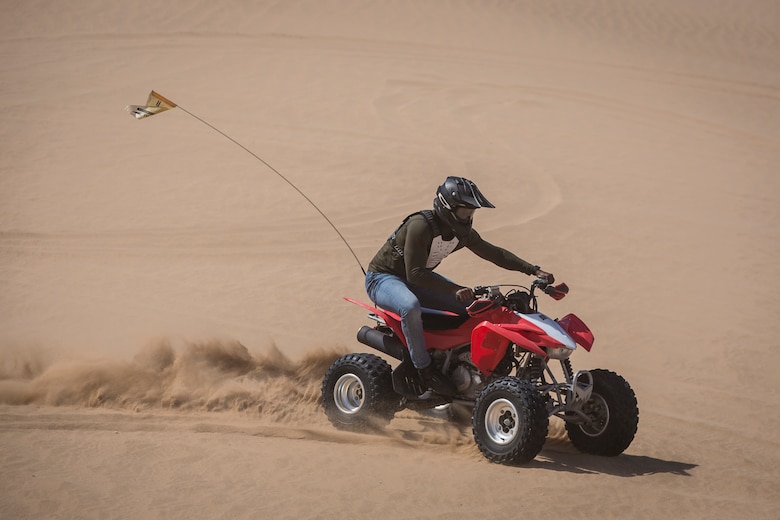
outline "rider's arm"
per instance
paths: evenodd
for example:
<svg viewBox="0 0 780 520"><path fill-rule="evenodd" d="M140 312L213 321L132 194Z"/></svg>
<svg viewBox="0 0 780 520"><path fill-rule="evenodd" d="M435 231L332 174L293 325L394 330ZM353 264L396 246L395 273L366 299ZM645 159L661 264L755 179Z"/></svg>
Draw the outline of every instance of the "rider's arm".
<svg viewBox="0 0 780 520"><path fill-rule="evenodd" d="M409 220L405 234L403 248L407 282L429 289L447 293L454 294L463 287L434 274L431 270L426 267L427 262L433 237L433 233L427 222L422 218L414 218Z"/></svg>
<svg viewBox="0 0 780 520"><path fill-rule="evenodd" d="M534 275L540 268L518 257L509 251L486 241L472 228L466 247L476 254L480 257L491 262L500 267L510 270L519 271L529 275Z"/></svg>

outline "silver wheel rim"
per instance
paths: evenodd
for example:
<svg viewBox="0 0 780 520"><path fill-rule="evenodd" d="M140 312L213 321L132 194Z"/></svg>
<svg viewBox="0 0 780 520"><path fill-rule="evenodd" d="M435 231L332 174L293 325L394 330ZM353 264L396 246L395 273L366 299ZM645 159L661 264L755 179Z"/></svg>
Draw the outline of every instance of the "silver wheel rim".
<svg viewBox="0 0 780 520"><path fill-rule="evenodd" d="M364 388L360 379L355 374L349 373L341 376L335 384L333 394L336 407L343 413L351 415L356 413L362 408L364 400Z"/></svg>
<svg viewBox="0 0 780 520"><path fill-rule="evenodd" d="M610 417L609 408L605 400L599 394L593 393L590 398L583 407L583 412L593 421L589 424L580 425L580 428L585 435L592 437L597 437L603 434L609 423Z"/></svg>
<svg viewBox="0 0 780 520"><path fill-rule="evenodd" d="M494 401L490 404L486 412L485 417L486 432L490 440L499 445L506 445L515 439L518 433L519 425L517 409L513 403L506 399L501 398Z"/></svg>

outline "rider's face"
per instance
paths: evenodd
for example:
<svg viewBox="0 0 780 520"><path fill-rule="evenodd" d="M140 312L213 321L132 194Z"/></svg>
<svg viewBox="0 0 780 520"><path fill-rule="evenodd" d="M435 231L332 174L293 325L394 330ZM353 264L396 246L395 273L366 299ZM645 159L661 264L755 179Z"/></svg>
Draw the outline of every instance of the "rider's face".
<svg viewBox="0 0 780 520"><path fill-rule="evenodd" d="M458 220L464 223L470 222L473 217L474 211L475 213L475 208L470 208L463 206L457 206L453 212L457 220Z"/></svg>

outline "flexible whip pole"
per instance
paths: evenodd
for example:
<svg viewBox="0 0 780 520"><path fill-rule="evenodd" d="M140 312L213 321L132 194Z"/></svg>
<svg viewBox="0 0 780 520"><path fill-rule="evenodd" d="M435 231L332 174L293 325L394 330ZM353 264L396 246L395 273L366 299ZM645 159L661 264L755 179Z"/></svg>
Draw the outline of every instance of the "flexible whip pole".
<svg viewBox="0 0 780 520"><path fill-rule="evenodd" d="M256 154L227 134L208 122L179 105L175 105L186 113L223 136L244 150L267 167L281 178L308 202L325 220L337 234L349 250L365 276L366 272L356 254L345 238L335 225L313 201L288 179L272 166Z"/></svg>

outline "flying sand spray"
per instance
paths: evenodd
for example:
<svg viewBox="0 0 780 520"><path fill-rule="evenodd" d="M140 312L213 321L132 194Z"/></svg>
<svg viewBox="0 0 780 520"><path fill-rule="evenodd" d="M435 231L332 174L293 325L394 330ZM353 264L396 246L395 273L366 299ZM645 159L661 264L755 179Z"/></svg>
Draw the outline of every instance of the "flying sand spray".
<svg viewBox="0 0 780 520"><path fill-rule="evenodd" d="M256 154L227 134L196 115L152 90L150 93L145 106L130 105L126 106L126 110L132 114L136 119L142 119L173 108L178 108L202 123L225 137L244 150L275 173L288 184L306 200L323 217L344 243L358 264L365 276L366 272L356 254L343 235L333 223L313 201L288 179L272 166Z"/></svg>

